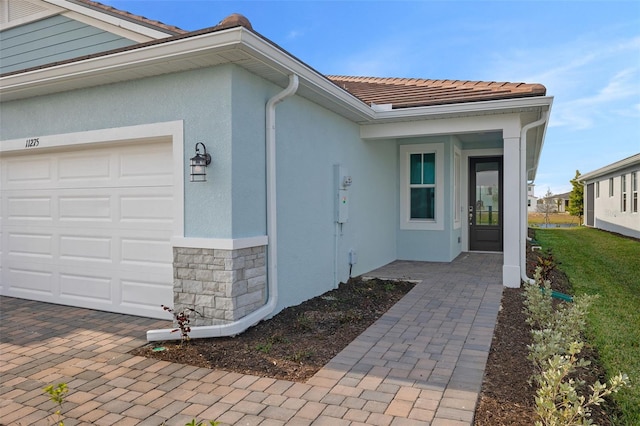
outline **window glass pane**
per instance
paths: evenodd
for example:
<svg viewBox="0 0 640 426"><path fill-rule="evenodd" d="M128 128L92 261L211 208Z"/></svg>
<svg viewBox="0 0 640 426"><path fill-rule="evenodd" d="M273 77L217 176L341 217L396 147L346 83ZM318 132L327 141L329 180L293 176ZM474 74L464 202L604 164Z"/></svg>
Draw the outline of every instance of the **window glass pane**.
<svg viewBox="0 0 640 426"><path fill-rule="evenodd" d="M435 201L435 188L411 188L411 208L410 210L411 214L410 219L435 219L435 210L434 205Z"/></svg>
<svg viewBox="0 0 640 426"><path fill-rule="evenodd" d="M430 153L428 154L423 154L423 184L435 184L435 153Z"/></svg>
<svg viewBox="0 0 640 426"><path fill-rule="evenodd" d="M410 184L421 184L422 182L421 178L422 172L422 154L410 154Z"/></svg>

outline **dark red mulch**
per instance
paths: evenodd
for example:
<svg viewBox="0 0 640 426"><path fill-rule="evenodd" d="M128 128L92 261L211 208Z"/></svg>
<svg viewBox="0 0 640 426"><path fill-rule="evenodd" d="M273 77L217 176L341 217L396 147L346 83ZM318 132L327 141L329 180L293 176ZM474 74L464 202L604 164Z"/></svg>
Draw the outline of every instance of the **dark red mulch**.
<svg viewBox="0 0 640 426"><path fill-rule="evenodd" d="M178 342L164 342L147 345L131 352L137 355L208 368L220 369L232 372L303 382L312 376L408 292L413 287L414 283L377 280L352 279L346 284L341 284L339 288L282 311L272 318L262 322L236 337L204 339L194 339L181 347ZM163 346L165 351L153 352L154 347Z"/></svg>

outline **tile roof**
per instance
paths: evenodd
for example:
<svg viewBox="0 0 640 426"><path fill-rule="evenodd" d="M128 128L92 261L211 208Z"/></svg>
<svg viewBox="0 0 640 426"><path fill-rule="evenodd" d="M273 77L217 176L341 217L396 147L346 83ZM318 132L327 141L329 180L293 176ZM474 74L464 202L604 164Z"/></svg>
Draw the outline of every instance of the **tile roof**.
<svg viewBox="0 0 640 426"><path fill-rule="evenodd" d="M187 31L175 26L165 24L159 21L149 19L145 17L133 14L95 1L87 0L76 0L75 2L90 8L95 9L113 16L117 16L130 21L136 22L142 25L153 27L161 31L168 32L172 35L185 34L189 32Z"/></svg>
<svg viewBox="0 0 640 426"><path fill-rule="evenodd" d="M458 103L538 96L546 95L546 89L543 85L537 84L448 80L435 80L408 78L385 78L338 76L326 76L340 87L368 104L392 104L393 109Z"/></svg>
<svg viewBox="0 0 640 426"><path fill-rule="evenodd" d="M391 104L393 109L493 100L541 96L546 95L546 88L540 84L447 80L436 80L409 78L388 78L344 76L329 76L327 78L339 87L353 95L368 105L374 104L383 105ZM160 30L168 33L168 37L113 50L89 55L33 68L37 69L115 53L198 35L240 26L244 27L280 49L283 49L255 31L247 18L239 14L232 14L221 21L215 26L194 31L188 31L134 14L91 0L73 0L77 3L99 11ZM33 69L28 69L2 74L2 76L25 72Z"/></svg>

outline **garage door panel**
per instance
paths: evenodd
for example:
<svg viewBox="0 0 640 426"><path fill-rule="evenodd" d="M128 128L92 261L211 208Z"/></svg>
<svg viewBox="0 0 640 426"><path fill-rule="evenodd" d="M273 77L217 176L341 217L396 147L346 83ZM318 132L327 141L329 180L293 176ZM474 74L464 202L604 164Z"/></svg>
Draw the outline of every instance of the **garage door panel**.
<svg viewBox="0 0 640 426"><path fill-rule="evenodd" d="M111 179L112 172L111 172L114 154L105 153L92 155L89 160L86 155L79 156L63 157L58 160L58 179L68 185L89 184L94 185L99 181L107 182Z"/></svg>
<svg viewBox="0 0 640 426"><path fill-rule="evenodd" d="M174 210L172 148L170 142L105 146L68 153L25 154L21 157L8 156L0 159L0 222L2 249L0 253L0 293L10 296L159 318L168 318L159 305L173 302L173 255L170 241L173 234Z"/></svg>
<svg viewBox="0 0 640 426"><path fill-rule="evenodd" d="M9 233L8 250L8 255L13 256L52 258L53 242L52 236L48 234L26 233L16 233Z"/></svg>
<svg viewBox="0 0 640 426"><path fill-rule="evenodd" d="M149 195L123 195L120 200L121 209L121 216L120 220L123 222L140 222L147 223L151 221L166 223L172 222L173 199L171 196Z"/></svg>
<svg viewBox="0 0 640 426"><path fill-rule="evenodd" d="M13 295L28 297L28 295L36 293L42 296L53 296L54 273L47 270L38 270L36 265L25 265L25 268L13 267L7 267L7 276L9 284L9 289L13 291Z"/></svg>
<svg viewBox="0 0 640 426"><path fill-rule="evenodd" d="M167 242L163 240L144 238L123 238L121 241L121 257L123 265L162 265L172 261L173 255L171 249L167 247Z"/></svg>
<svg viewBox="0 0 640 426"><path fill-rule="evenodd" d="M53 213L53 201L51 196L42 195L40 196L21 197L19 196L8 196L3 204L6 205L6 220L10 221L15 220L32 220L41 221L43 220L51 222L51 217Z"/></svg>
<svg viewBox="0 0 640 426"><path fill-rule="evenodd" d="M164 149L151 148L137 151L133 150L121 154L118 180L125 185L146 185L153 184L153 186L170 184L173 181L171 155Z"/></svg>
<svg viewBox="0 0 640 426"><path fill-rule="evenodd" d="M112 283L113 279L109 276L96 276L72 274L60 272L60 297L64 299L73 299L89 301L108 304L112 304Z"/></svg>
<svg viewBox="0 0 640 426"><path fill-rule="evenodd" d="M169 298L167 298L167 290L166 285L154 282L143 280L132 280L122 279L121 284L122 292L121 296L122 300L122 304L131 306L133 307L143 305L152 311L157 311L160 315L162 312L161 305L169 305L173 304L173 293L169 292Z"/></svg>
<svg viewBox="0 0 640 426"><path fill-rule="evenodd" d="M59 199L59 215L60 221L72 220L95 221L111 221L112 210L111 205L111 196L88 196L61 196Z"/></svg>
<svg viewBox="0 0 640 426"><path fill-rule="evenodd" d="M60 259L65 260L77 260L82 261L87 260L103 262L112 262L112 238L110 237L71 235L60 235Z"/></svg>
<svg viewBox="0 0 640 426"><path fill-rule="evenodd" d="M34 157L25 157L8 159L3 167L3 171L6 175L5 181L7 185L18 186L27 186L40 185L52 182L54 178L53 167L53 163L51 159L43 156L36 156Z"/></svg>

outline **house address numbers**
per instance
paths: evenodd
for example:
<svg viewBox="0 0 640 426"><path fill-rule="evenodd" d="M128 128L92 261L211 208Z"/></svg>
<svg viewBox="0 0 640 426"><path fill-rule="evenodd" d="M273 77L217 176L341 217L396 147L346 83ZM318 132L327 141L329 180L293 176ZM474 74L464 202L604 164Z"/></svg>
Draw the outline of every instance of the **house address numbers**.
<svg viewBox="0 0 640 426"><path fill-rule="evenodd" d="M25 148L29 148L36 147L40 144L39 138L29 138L31 139L26 139L26 140Z"/></svg>

